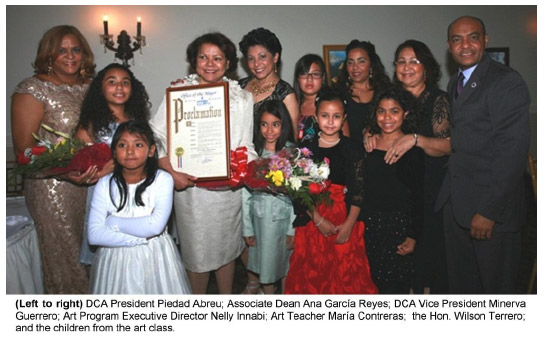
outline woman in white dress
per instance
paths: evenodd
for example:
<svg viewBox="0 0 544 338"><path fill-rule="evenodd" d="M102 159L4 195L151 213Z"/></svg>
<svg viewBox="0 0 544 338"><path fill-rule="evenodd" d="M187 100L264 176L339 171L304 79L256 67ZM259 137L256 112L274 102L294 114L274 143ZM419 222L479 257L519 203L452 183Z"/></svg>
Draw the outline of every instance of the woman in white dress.
<svg viewBox="0 0 544 338"><path fill-rule="evenodd" d="M195 177L173 170L166 153L166 99L162 103L150 123L158 140L159 162L160 167L172 175L175 187L174 200L175 219L178 229L183 263L187 270L192 289L195 294L206 294L210 272L214 270L220 294L232 294L235 260L245 247L242 235L242 219L241 215L242 195L241 189L234 190L212 191L194 186ZM236 81L228 79L224 74L234 71L237 66L236 48L232 41L219 32L205 34L195 39L187 48L187 60L196 72L177 82L172 86L184 86L227 82L229 87L230 135L230 146L233 150L239 147L248 147L248 162L256 157L252 142L253 122L253 101L250 93L242 89Z"/></svg>

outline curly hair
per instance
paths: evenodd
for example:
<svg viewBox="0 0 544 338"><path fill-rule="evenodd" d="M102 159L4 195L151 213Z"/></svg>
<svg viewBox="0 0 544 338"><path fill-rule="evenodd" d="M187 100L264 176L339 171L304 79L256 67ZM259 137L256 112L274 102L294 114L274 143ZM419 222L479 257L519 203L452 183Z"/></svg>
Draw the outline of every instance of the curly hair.
<svg viewBox="0 0 544 338"><path fill-rule="evenodd" d="M60 25L51 28L45 32L39 43L37 54L35 59L32 65L36 74L48 74L48 67L52 61L56 59L59 53L62 40L66 35L74 35L80 43L83 55L82 62L82 70L84 75L79 74L85 78L92 78L95 73L94 55L87 41L80 31L76 27L69 25Z"/></svg>
<svg viewBox="0 0 544 338"><path fill-rule="evenodd" d="M437 87L442 74L439 63L437 62L432 53L426 44L420 41L411 39L400 44L397 48L395 52L394 60L397 60L401 51L406 48L412 48L415 54L416 58L420 61L423 66L425 74L425 81L428 86ZM396 70L393 76L393 83L401 85L401 82L397 79Z"/></svg>
<svg viewBox="0 0 544 338"><path fill-rule="evenodd" d="M91 130L93 134L93 139L96 140L99 132L109 131L109 124L115 121L113 112L110 108L103 93L102 83L108 71L112 69L119 69L126 72L130 78L131 88L131 94L124 106L126 116L133 120L141 122L147 122L149 118L149 110L151 106L148 94L142 82L136 79L132 71L126 66L116 63L112 63L107 66L98 73L91 83L82 105L78 128L82 128L86 130Z"/></svg>
<svg viewBox="0 0 544 338"><path fill-rule="evenodd" d="M236 46L234 44L231 40L221 33L217 32L212 32L199 36L188 45L186 52L186 60L190 65L192 69L196 71L197 58L200 51L201 46L206 43L215 45L224 53L229 65L227 72L229 73L235 71L237 67L238 61Z"/></svg>
<svg viewBox="0 0 544 338"><path fill-rule="evenodd" d="M308 73L311 67L311 65L315 63L320 69L323 74L322 79L322 88L326 86L326 68L323 59L319 55L313 54L306 54L299 59L295 65L293 87L299 106L302 104L303 98L303 94L298 81L298 77Z"/></svg>
<svg viewBox="0 0 544 338"><path fill-rule="evenodd" d="M241 51L245 58L247 58L249 48L253 46L260 45L264 47L273 55L277 53L279 57L277 63L278 67L281 63L281 57L282 47L280 41L274 33L267 29L261 27L253 30L244 35L242 39L239 43L240 52Z"/></svg>
<svg viewBox="0 0 544 338"><path fill-rule="evenodd" d="M372 75L369 80L370 87L376 92L382 91L386 87L390 85L390 80L386 73L384 65L383 65L379 56L375 51L375 47L370 41L361 41L354 39L347 45L345 50L346 54L346 60L350 51L358 48L362 49L368 54L370 61L370 70ZM348 88L351 88L352 82L347 71L347 67L344 65L339 75L339 84L344 85Z"/></svg>
<svg viewBox="0 0 544 338"><path fill-rule="evenodd" d="M382 100L390 99L395 101L400 105L404 112L408 112L408 113L402 124L401 129L404 133L411 133L416 131L417 122L417 118L416 114L412 112L415 103L415 99L411 93L405 90L402 86L396 85L392 85L375 95L376 101L369 117L369 124L371 135L380 134L381 130L377 124L376 115L377 108Z"/></svg>

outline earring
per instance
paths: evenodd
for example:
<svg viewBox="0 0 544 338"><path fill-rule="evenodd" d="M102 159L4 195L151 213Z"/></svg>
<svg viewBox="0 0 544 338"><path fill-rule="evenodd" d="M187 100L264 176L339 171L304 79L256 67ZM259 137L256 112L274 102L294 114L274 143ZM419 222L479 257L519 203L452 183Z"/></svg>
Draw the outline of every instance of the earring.
<svg viewBox="0 0 544 338"><path fill-rule="evenodd" d="M83 60L80 67L80 72L79 72L81 77L86 77L87 74L85 68L85 63Z"/></svg>
<svg viewBox="0 0 544 338"><path fill-rule="evenodd" d="M373 73L372 68L370 68L369 75L369 79L372 79L373 77Z"/></svg>
<svg viewBox="0 0 544 338"><path fill-rule="evenodd" d="M277 64L276 62L274 65L274 69L275 73L278 73Z"/></svg>
<svg viewBox="0 0 544 338"><path fill-rule="evenodd" d="M49 58L49 62L47 68L47 74L50 76L52 76L53 71L52 62L51 58Z"/></svg>

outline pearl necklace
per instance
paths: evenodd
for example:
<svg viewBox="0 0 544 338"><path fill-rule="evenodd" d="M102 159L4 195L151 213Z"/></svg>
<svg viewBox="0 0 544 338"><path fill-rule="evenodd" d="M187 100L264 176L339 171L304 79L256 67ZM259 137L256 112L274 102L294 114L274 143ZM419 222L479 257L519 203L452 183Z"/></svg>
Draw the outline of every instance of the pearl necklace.
<svg viewBox="0 0 544 338"><path fill-rule="evenodd" d="M330 142L332 141L328 141L322 138L321 137L321 130L318 134L319 140L328 145L334 146L335 145L339 143L340 142L340 138L337 139L337 140Z"/></svg>

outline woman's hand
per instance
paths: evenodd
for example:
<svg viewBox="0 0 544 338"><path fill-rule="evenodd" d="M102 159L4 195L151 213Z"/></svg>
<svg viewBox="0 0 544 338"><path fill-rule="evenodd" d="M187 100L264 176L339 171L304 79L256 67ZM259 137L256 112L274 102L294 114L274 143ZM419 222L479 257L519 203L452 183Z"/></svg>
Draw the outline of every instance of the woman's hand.
<svg viewBox="0 0 544 338"><path fill-rule="evenodd" d="M93 165L88 168L83 174L78 171L71 171L67 173L57 176L60 178L75 184L84 185L90 185L95 184L98 180L98 170L97 166Z"/></svg>
<svg viewBox="0 0 544 338"><path fill-rule="evenodd" d="M244 239L246 243L247 247L248 246L254 247L256 242L254 236L247 236L245 237L244 238Z"/></svg>
<svg viewBox="0 0 544 338"><path fill-rule="evenodd" d="M377 135L372 135L368 133L368 135L365 135L364 138L364 146L366 151L368 152L372 152L376 147L376 143Z"/></svg>
<svg viewBox="0 0 544 338"><path fill-rule="evenodd" d="M384 159L387 164L393 164L397 162L405 153L415 146L416 141L413 134L407 134L395 140L389 148L386 153Z"/></svg>
<svg viewBox="0 0 544 338"><path fill-rule="evenodd" d="M336 244L343 244L349 241L352 232L353 226L355 224L351 223L351 224L345 222L337 226L338 232L338 234L335 241Z"/></svg>
<svg viewBox="0 0 544 338"><path fill-rule="evenodd" d="M102 168L102 169L98 171L96 178L97 180L113 172L115 167L113 159L110 159Z"/></svg>
<svg viewBox="0 0 544 338"><path fill-rule="evenodd" d="M180 172L172 171L174 172L170 172L174 180L174 186L175 190L183 190L189 187L191 187L195 186L195 182L197 179L197 177L187 174Z"/></svg>
<svg viewBox="0 0 544 338"><path fill-rule="evenodd" d="M404 242L397 246L397 254L403 256L413 253L415 248L416 240L412 238L408 237L404 240Z"/></svg>
<svg viewBox="0 0 544 338"><path fill-rule="evenodd" d="M167 156L159 158L159 167L164 170L168 172L172 177L174 181L174 189L180 191L178 190L183 190L189 187L195 186L195 182L193 182L197 180L197 177L180 172L175 171L172 166Z"/></svg>

